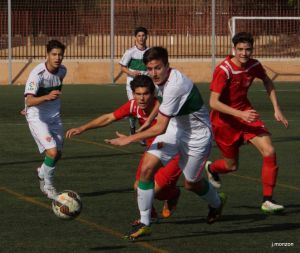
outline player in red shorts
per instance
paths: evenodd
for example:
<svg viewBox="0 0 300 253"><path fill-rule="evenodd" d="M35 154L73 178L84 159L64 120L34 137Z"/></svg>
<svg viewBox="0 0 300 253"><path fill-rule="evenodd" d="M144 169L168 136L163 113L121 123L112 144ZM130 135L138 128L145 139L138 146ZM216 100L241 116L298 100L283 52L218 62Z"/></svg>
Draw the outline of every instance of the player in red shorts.
<svg viewBox="0 0 300 253"><path fill-rule="evenodd" d="M215 140L224 158L213 162L207 162L206 169L208 176L210 182L218 189L221 185L219 174L236 171L238 167L239 147L245 142L253 144L261 154L263 159L262 174L263 196L263 202L261 206L261 210L266 213L272 213L284 211L284 206L277 204L273 199L273 192L276 182L278 167L276 160L276 153L271 140L270 134L257 111L253 108L247 97L248 90L255 78L260 78L263 82L274 109L274 116L276 120L281 122L287 128L289 123L280 109L273 83L266 73L265 70L259 61L251 58L254 41L251 33L241 32L232 37L234 56L227 56L225 60L216 67L210 87L211 93L210 97L211 117L212 124Z"/></svg>
<svg viewBox="0 0 300 253"><path fill-rule="evenodd" d="M70 129L66 133L66 137L70 138L75 135L78 135L90 129L104 127L115 121L131 116L137 118L140 125L144 128L155 124L156 120L155 118L160 104L155 96L155 87L151 78L145 75L141 75L135 77L131 83L134 99L130 100L114 111L114 112L102 115L95 119L79 127ZM168 218L176 208L177 202L180 195L180 191L176 184L181 174L181 171L178 165L179 158L177 154L165 167L160 168L155 175L155 198L164 201L164 207L163 205L162 215L164 218ZM141 164L142 158L139 164L136 174L136 181L134 185L135 190L140 176ZM146 141L148 148L154 139L154 138L148 138ZM158 216L154 208L152 211L152 217Z"/></svg>

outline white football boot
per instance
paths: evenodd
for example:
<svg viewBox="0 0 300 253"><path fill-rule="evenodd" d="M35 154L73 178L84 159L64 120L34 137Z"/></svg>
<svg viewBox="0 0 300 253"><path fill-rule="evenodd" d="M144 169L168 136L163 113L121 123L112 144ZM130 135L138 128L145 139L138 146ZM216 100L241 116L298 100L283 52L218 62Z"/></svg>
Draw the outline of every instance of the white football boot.
<svg viewBox="0 0 300 253"><path fill-rule="evenodd" d="M218 174L219 173L213 173L209 171L209 167L212 162L211 161L207 161L205 165L205 168L207 175L208 180L212 186L216 189L220 189L221 187L221 180Z"/></svg>
<svg viewBox="0 0 300 253"><path fill-rule="evenodd" d="M268 200L267 200L263 202L261 206L261 211L267 214L271 214L278 213L282 212L284 210L284 206L276 203L272 201Z"/></svg>
<svg viewBox="0 0 300 253"><path fill-rule="evenodd" d="M44 192L49 199L56 200L58 195L58 194L55 187L51 185L45 185L44 188Z"/></svg>

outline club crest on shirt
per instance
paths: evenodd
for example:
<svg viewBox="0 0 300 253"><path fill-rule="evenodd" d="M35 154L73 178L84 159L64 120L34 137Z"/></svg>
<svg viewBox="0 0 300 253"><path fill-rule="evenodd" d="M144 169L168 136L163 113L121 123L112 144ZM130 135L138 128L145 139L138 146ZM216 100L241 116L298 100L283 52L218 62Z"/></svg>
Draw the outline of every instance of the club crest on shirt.
<svg viewBox="0 0 300 253"><path fill-rule="evenodd" d="M51 136L47 136L45 139L47 140L45 141L51 142L52 138Z"/></svg>
<svg viewBox="0 0 300 253"><path fill-rule="evenodd" d="M162 149L164 146L164 142L158 142L157 145L157 149Z"/></svg>

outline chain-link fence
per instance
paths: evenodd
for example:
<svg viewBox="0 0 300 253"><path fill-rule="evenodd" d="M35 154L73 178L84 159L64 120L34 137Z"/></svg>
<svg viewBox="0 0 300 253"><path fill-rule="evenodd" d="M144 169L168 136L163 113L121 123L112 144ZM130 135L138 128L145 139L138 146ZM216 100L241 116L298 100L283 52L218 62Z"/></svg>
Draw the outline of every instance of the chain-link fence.
<svg viewBox="0 0 300 253"><path fill-rule="evenodd" d="M132 34L135 27L146 26L150 33L148 46L160 45L168 48L169 53L172 58L206 58L212 56L212 46L215 57L223 57L230 53L231 43L231 36L230 29L237 31L245 30L253 33L256 39L255 44L255 56L264 57L300 57L300 19L294 19L277 20L273 19L236 19L233 28L232 17L300 17L300 1L276 0L271 1L259 0L242 0L238 1L230 0L219 1L205 0L113 0L13 0L11 4L11 50L13 59L43 58L45 54L45 45L50 38L58 38L67 45L66 58L103 59L112 57L111 45L113 45L114 58L120 58L126 49L132 46L133 40ZM8 59L8 0L0 0L0 59ZM114 33L111 37L111 20L114 22ZM215 35L212 41L212 26L215 22ZM111 19L111 3L114 2L113 9L114 17ZM214 12L211 8L215 6ZM216 14L212 18L212 13Z"/></svg>

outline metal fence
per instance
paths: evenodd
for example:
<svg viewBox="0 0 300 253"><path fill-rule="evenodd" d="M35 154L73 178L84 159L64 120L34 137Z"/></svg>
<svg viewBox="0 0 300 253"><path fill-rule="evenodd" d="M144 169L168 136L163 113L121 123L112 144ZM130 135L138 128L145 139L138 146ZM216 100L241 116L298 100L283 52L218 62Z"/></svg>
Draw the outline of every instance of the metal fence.
<svg viewBox="0 0 300 253"><path fill-rule="evenodd" d="M12 59L44 58L45 54L45 45L49 39L55 38L59 39L67 45L66 58L103 59L111 57L111 46L113 42L114 58L120 58L126 49L133 45L133 29L137 26L144 26L148 28L150 33L148 46L160 45L168 48L169 53L172 58L206 58L212 56L212 48L216 57L223 57L229 53L231 47L229 22L233 16L266 17L300 17L300 1L294 1L294 5L289 5L287 0L275 0L271 1L259 0L242 0L238 1L230 0L219 1L207 0L113 0L15 0L11 2ZM256 56L263 57L300 57L300 20L252 20L237 20L235 27L236 31L245 30L252 32L256 38L255 45ZM0 0L0 59L8 59L8 0ZM111 39L111 2L114 2L114 28L113 41ZM212 26L215 22L215 35L212 41ZM216 14L212 18L212 13Z"/></svg>

